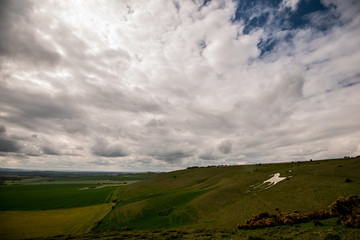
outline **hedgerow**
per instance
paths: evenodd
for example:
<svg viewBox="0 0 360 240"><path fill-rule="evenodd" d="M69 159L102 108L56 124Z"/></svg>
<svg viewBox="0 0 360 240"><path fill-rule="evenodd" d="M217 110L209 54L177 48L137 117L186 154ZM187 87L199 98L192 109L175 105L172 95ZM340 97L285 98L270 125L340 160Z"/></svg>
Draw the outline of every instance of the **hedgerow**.
<svg viewBox="0 0 360 240"><path fill-rule="evenodd" d="M351 227L360 228L360 197L358 196L351 196L346 198L344 197L340 197L334 202L329 206L331 213L336 216L340 218L338 222L343 225Z"/></svg>
<svg viewBox="0 0 360 240"><path fill-rule="evenodd" d="M360 198L357 196L351 196L346 198L345 197L341 197L329 206L330 210L326 210L314 211L306 213L299 213L297 210L292 213L283 213L275 214L271 214L265 211L253 216L253 218L249 219L243 224L237 225L238 229L252 229L266 227L270 227L282 225L289 225L307 222L313 220L318 220L325 219L333 217L339 217L339 223L346 226L360 228Z"/></svg>
<svg viewBox="0 0 360 240"><path fill-rule="evenodd" d="M239 224L237 228L246 229L251 229L265 227L269 227L283 225L288 225L301 223L310 221L311 220L318 219L316 220L325 219L331 217L331 213L325 210L323 211L315 211L307 213L296 213L298 212L290 213L270 214L267 212L262 212L256 215L252 218L247 220L244 224Z"/></svg>

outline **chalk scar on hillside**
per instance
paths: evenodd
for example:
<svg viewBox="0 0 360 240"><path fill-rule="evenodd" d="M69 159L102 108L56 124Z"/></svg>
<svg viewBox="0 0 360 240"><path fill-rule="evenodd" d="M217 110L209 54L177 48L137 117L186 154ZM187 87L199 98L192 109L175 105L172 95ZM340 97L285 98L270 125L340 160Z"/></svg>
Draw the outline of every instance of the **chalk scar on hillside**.
<svg viewBox="0 0 360 240"><path fill-rule="evenodd" d="M286 179L288 177L280 177L280 173L277 173L273 175L274 176L267 180L266 180L262 183L257 185L253 185L249 187L256 188L257 188L264 185L264 184L269 183L269 185L264 189L267 189Z"/></svg>

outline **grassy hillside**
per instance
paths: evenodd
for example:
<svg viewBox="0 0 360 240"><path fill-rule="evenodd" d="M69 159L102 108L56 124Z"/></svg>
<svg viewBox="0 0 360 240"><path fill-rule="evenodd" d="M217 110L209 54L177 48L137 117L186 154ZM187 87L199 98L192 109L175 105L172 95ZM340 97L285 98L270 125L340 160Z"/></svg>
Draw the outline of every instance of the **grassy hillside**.
<svg viewBox="0 0 360 240"><path fill-rule="evenodd" d="M120 188L117 205L103 220L96 230L104 231L119 230L126 228L143 230L150 229L157 229L178 228L185 229L208 228L215 229L234 229L237 223L243 222L254 214L263 211L275 212L276 207L283 212L291 212L295 210L302 212L325 209L340 196L360 195L360 158L332 160L264 165L217 167L188 169L158 175L153 178L124 187ZM280 173L280 177L287 177L287 179L269 188L264 187L254 188L250 186L261 184L275 173Z"/></svg>
<svg viewBox="0 0 360 240"><path fill-rule="evenodd" d="M159 174L152 178L127 185L115 186L115 184L99 189L78 190L82 188L96 185L73 184L74 178L66 184L57 184L60 182L48 182L19 185L10 184L0 187L0 209L5 210L0 212L0 238L11 239L42 237L49 239L68 239L70 234L73 239L87 239L91 238L110 239L219 239L223 238L236 239L278 239L282 238L297 239L339 239L353 239L360 238L360 229L351 229L337 224L335 218L322 221L323 226L316 226L311 222L289 226L282 226L252 230L237 230L236 225L243 222L254 214L264 211L275 213L277 208L284 212L292 212L296 210L303 212L325 209L340 196L360 195L360 158L358 158L276 164L195 168ZM273 177L277 173L285 179L273 186L266 184L260 185L266 180ZM85 176L85 181L93 181L89 176ZM84 182L80 177L76 182Z"/></svg>
<svg viewBox="0 0 360 240"><path fill-rule="evenodd" d="M357 229L345 227L336 223L337 219L328 219L322 221L323 226L316 226L311 222L289 226L280 226L269 228L249 230L233 230L204 228L202 229L172 229L150 230L129 230L113 232L105 232L91 233L73 236L59 236L50 238L46 238L46 240L66 240L70 239L83 240L93 239L112 240L126 239L129 240L154 239L158 240L181 239L198 239L207 240L222 239L253 240L277 240L281 239L294 240L305 240L309 239L314 240L349 240L360 239L360 231Z"/></svg>

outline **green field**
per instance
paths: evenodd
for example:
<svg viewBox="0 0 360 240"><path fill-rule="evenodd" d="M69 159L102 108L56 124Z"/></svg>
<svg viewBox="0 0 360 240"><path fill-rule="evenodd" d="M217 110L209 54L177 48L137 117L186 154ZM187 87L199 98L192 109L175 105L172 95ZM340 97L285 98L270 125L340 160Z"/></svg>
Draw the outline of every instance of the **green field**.
<svg viewBox="0 0 360 240"><path fill-rule="evenodd" d="M105 231L120 230L125 227L138 230L175 228L188 229L198 228L217 229L234 229L237 224L243 222L254 214L264 211L274 212L277 207L283 212L292 212L296 210L302 212L325 209L340 196L360 195L360 158L280 164L198 168L182 170L158 175L153 178L119 189L119 196L116 208L105 217L97 230ZM269 179L274 173L280 173L282 177L289 177L289 178L268 189L250 187ZM352 182L345 182L349 178Z"/></svg>
<svg viewBox="0 0 360 240"><path fill-rule="evenodd" d="M105 177L100 175L88 176L75 176L57 177L53 177L48 180L52 181L97 181L101 180L118 181L139 181L147 179L152 177L158 174L159 173L149 172L145 172L143 173L132 173L116 174L109 176Z"/></svg>
<svg viewBox="0 0 360 240"><path fill-rule="evenodd" d="M9 240L12 239L17 239L41 237L45 237L59 235L73 235L86 233L90 231L96 224L100 220L111 210L112 203L107 204L103 204L77 208L63 209L40 211L0 211L0 238Z"/></svg>
<svg viewBox="0 0 360 240"><path fill-rule="evenodd" d="M89 187L89 185L79 184L39 184L37 185L4 185L0 186L0 210L42 210L64 208L69 208L93 205L111 202L114 191L120 186L108 186L100 189L78 190L85 187Z"/></svg>
<svg viewBox="0 0 360 240"><path fill-rule="evenodd" d="M33 177L30 181L24 177L0 186L0 230L0 239L15 239L39 237L50 237L50 239L69 239L69 235L76 239L242 239L360 239L360 230L339 225L336 218L322 220L322 226L314 226L313 222L252 230L237 230L236 226L255 214L265 211L276 213L277 209L284 213L293 211L306 212L325 209L340 196L360 195L360 157L356 158L274 164L262 164L254 165L207 167L186 169L167 173L138 175L138 180L146 175L148 179L128 184L112 184L100 189L78 190L83 187L102 186L97 183L109 181L108 176L101 179L96 176L87 175L82 177L69 175L67 179L58 176L42 178ZM276 173L280 173L280 177L287 178L271 187L267 185L257 187ZM134 174L130 176L133 180L137 178ZM55 235L63 236L51 237Z"/></svg>
<svg viewBox="0 0 360 240"><path fill-rule="evenodd" d="M102 173L73 173L51 172L12 172L3 174L4 184L0 186L0 239L15 239L47 237L58 235L76 235L90 232L111 210L118 195L118 190L126 185L155 175L155 173L116 174Z"/></svg>
<svg viewBox="0 0 360 240"><path fill-rule="evenodd" d="M39 184L49 184L53 183L58 184L63 184L68 183L72 184L76 183L93 184L101 183L102 184L119 184L130 183L147 179L152 177L158 174L153 172L133 173L111 173L73 172L51 172L47 171L43 172L35 171L23 171L7 172L1 171L0 167L0 186L2 181L9 185L16 185Z"/></svg>

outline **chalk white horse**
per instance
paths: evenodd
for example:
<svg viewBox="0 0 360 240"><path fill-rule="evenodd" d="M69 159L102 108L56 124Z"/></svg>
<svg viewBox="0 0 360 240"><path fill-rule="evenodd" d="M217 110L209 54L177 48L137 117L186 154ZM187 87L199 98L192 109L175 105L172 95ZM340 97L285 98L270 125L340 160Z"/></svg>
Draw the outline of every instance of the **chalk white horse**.
<svg viewBox="0 0 360 240"><path fill-rule="evenodd" d="M273 175L274 176L267 180L266 180L262 183L258 185L251 186L251 187L256 188L261 186L267 183L269 183L269 185L264 189L267 189L273 186L279 182L287 178L285 177L280 177L280 173L277 173Z"/></svg>

